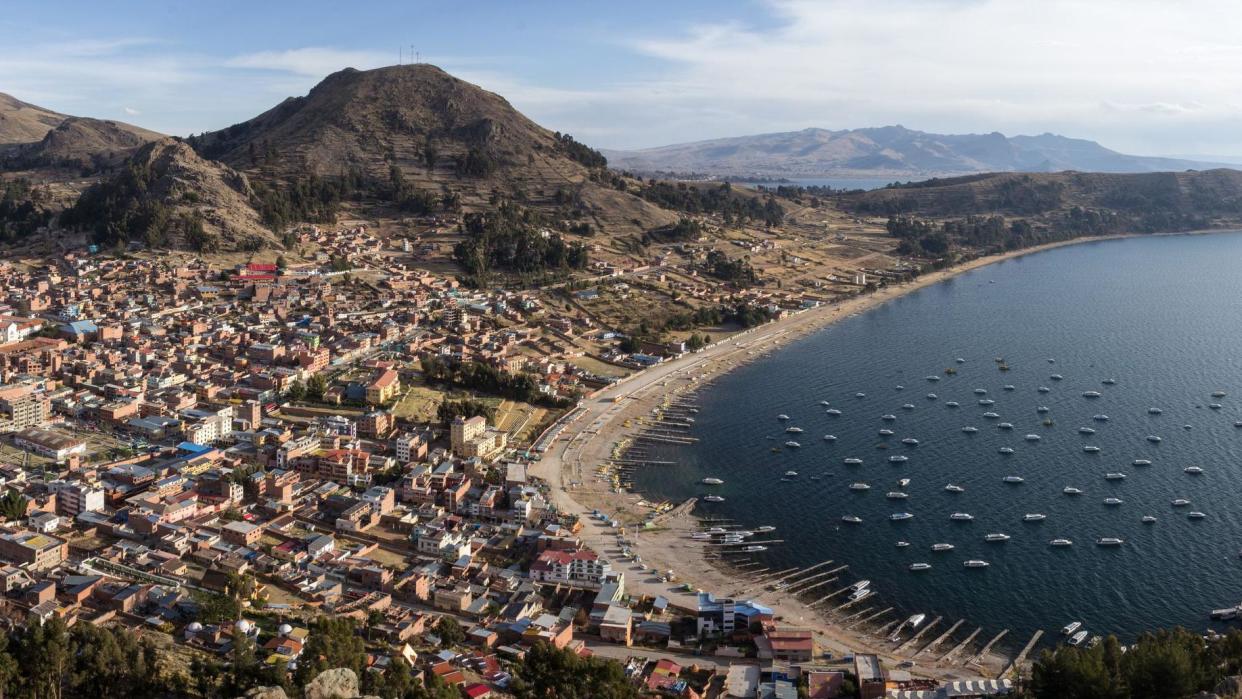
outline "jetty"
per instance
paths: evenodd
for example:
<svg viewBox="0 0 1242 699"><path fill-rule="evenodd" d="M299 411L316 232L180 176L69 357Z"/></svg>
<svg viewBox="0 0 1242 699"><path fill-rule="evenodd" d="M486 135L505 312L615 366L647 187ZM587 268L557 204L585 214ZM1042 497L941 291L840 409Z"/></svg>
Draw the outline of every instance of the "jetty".
<svg viewBox="0 0 1242 699"><path fill-rule="evenodd" d="M1032 637L1019 653L1003 671L1000 677L1004 677L1017 670L1019 671L1028 654L1043 635L1043 630L1037 630Z"/></svg>
<svg viewBox="0 0 1242 699"><path fill-rule="evenodd" d="M913 655L916 657L925 653L931 652L956 631L964 623L964 620L958 620L946 631L923 647Z"/></svg>
<svg viewBox="0 0 1242 699"><path fill-rule="evenodd" d="M851 626L851 628L857 627L867 623L869 623L887 614L893 610L893 607L888 607L856 621Z"/></svg>
<svg viewBox="0 0 1242 699"><path fill-rule="evenodd" d="M905 642L897 646L895 652L899 654L911 647L918 641L921 636L934 627L942 620L942 617L937 617L920 630L916 631L914 635Z"/></svg>
<svg viewBox="0 0 1242 699"><path fill-rule="evenodd" d="M955 646L941 657L940 656L939 662L945 662L954 657L961 651L965 649L978 635L982 631L982 627L977 627L967 638Z"/></svg>
<svg viewBox="0 0 1242 699"><path fill-rule="evenodd" d="M968 664L977 665L981 663L988 653L997 642L1007 635L1009 631L1008 629L1004 629L994 637L983 647L981 651L968 661Z"/></svg>

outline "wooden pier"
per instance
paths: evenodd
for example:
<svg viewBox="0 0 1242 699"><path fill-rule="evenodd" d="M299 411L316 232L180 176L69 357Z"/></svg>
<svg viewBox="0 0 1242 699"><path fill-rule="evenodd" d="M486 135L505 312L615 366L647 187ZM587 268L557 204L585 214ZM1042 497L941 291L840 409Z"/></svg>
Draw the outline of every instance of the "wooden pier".
<svg viewBox="0 0 1242 699"><path fill-rule="evenodd" d="M967 638L939 658L940 662L944 662L955 656L961 651L965 649L978 635L982 631L982 627L977 627Z"/></svg>
<svg viewBox="0 0 1242 699"><path fill-rule="evenodd" d="M894 607L888 607L856 621L851 626L851 628L860 626L879 618L892 611Z"/></svg>
<svg viewBox="0 0 1242 699"><path fill-rule="evenodd" d="M842 611L871 597L876 594L869 589L864 594L854 600L850 600L833 609L835 611Z"/></svg>
<svg viewBox="0 0 1242 699"><path fill-rule="evenodd" d="M1010 631L1007 629L1003 630L994 637L983 647L981 651L968 661L968 664L973 665L979 665L983 660L994 645L1004 637Z"/></svg>
<svg viewBox="0 0 1242 699"><path fill-rule="evenodd" d="M1005 677L1016 670L1020 672L1022 664L1029 653L1040 639L1043 634L1043 630L1037 630L1021 651L1005 669L1000 676Z"/></svg>
<svg viewBox="0 0 1242 699"><path fill-rule="evenodd" d="M933 651L937 647L964 623L964 620L958 620L946 631L916 652L913 657L917 657L922 654Z"/></svg>
<svg viewBox="0 0 1242 699"><path fill-rule="evenodd" d="M914 635L905 642L897 646L895 652L900 654L908 648L913 646L921 636L934 627L942 620L942 617L937 617L920 630L916 631Z"/></svg>

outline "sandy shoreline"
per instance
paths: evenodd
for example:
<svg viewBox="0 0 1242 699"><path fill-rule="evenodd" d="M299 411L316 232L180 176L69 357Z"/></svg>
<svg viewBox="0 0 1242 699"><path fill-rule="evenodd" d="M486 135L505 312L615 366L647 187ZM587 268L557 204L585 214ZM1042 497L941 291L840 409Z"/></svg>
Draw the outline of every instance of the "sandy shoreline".
<svg viewBox="0 0 1242 699"><path fill-rule="evenodd" d="M811 309L728 338L700 352L647 369L583 401L532 471L550 484L552 501L564 511L588 515L597 508L625 525L640 524L651 510L637 493L614 493L609 480L597 475L596 468L611 458L615 444L640 431L639 421L679 397L688 400L715 377L841 319L875 307L909 293L984 266L1059 247L1131 236L1120 235L1074 239L980 258L842 302ZM756 600L774 609L785 624L814 629L820 650L839 656L856 652L876 652L893 667L906 660L915 661L914 675L946 679L998 675L1011 658L989 655L967 664L989 639L981 636L951 660L940 660L973 627L967 622L953 637L926 653L917 653L953 623L947 619L901 653L873 631L899 619L891 613L867 620L885 610L883 601L866 600L834 614L831 610L845 601L842 596L813 607L808 605L854 581L848 569L818 578L811 577L849 564L840 560L803 574L814 590L803 598L770 588L778 571L740 568L710 556L705 545L688 537L701 526L695 518L681 515L650 529L626 525L625 532L631 549L650 570L676 572L676 583L659 582L653 573L640 573L637 562L620 560L619 530L584 517L583 540L627 573L627 589L634 595L663 595L674 605L694 610L694 593L677 590L681 583L722 596ZM1009 644L1024 644L1026 639L1007 638Z"/></svg>

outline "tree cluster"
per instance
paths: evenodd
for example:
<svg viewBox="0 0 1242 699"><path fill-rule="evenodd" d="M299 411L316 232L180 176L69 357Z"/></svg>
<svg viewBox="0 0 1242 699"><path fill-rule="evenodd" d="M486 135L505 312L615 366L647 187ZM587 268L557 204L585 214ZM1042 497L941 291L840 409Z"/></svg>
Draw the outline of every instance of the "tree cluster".
<svg viewBox="0 0 1242 699"><path fill-rule="evenodd" d="M709 275L740 287L751 286L757 282L757 276L752 266L747 260L730 258L724 253L717 250L712 250L707 253L706 268Z"/></svg>
<svg viewBox="0 0 1242 699"><path fill-rule="evenodd" d="M0 242L10 242L28 237L44 226L49 225L53 218L53 214L45 205L49 197L46 189L32 185L29 181L23 178L0 182Z"/></svg>
<svg viewBox="0 0 1242 699"><path fill-rule="evenodd" d="M466 239L454 247L454 259L472 275L481 276L495 270L528 274L542 273L551 270L584 269L588 263L588 253L584 244L567 242L557 234L546 234L537 227L538 217L511 203L503 203L494 213L467 213L461 226Z"/></svg>
<svg viewBox="0 0 1242 699"><path fill-rule="evenodd" d="M455 386L484 393L500 396L507 399L552 407L563 407L563 401L547 395L539 389L540 381L532 374L523 372L513 373L503 371L493 366L479 362L467 362L454 366L437 357L429 355L421 358L421 368L424 376L431 380L445 381Z"/></svg>
<svg viewBox="0 0 1242 699"><path fill-rule="evenodd" d="M571 135L558 132L554 136L567 156L588 168L605 168L608 160L598 151L577 141Z"/></svg>
<svg viewBox="0 0 1242 699"><path fill-rule="evenodd" d="M726 224L743 224L753 220L769 226L779 225L784 217L784 208L771 196L764 197L753 193L740 193L727 183L716 185L695 185L683 182L669 182L652 179L638 191L639 196L662 207L691 214L716 213L722 216Z"/></svg>

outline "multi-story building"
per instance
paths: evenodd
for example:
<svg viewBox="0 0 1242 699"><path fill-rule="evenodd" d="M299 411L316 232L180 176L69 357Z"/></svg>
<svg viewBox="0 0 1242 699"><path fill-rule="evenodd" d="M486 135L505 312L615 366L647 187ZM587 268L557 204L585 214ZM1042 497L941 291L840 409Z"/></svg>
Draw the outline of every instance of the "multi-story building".
<svg viewBox="0 0 1242 699"><path fill-rule="evenodd" d="M366 387L366 403L373 405L379 405L385 403L395 396L401 387L399 374L395 370L385 369Z"/></svg>
<svg viewBox="0 0 1242 699"><path fill-rule="evenodd" d="M540 582L594 588L598 588L603 581L613 575L613 570L608 562L599 558L598 554L588 549L572 551L553 550L549 549L542 552L530 568L530 579Z"/></svg>
<svg viewBox="0 0 1242 699"><path fill-rule="evenodd" d="M395 439L395 449L398 462L407 463L425 457L428 449L428 445L427 441L423 435L416 433L406 433Z"/></svg>
<svg viewBox="0 0 1242 699"><path fill-rule="evenodd" d="M105 504L105 494L103 489L76 481L66 481L56 480L47 484L50 491L56 493L57 512L67 516L72 517L86 511L99 511L103 509Z"/></svg>
<svg viewBox="0 0 1242 699"><path fill-rule="evenodd" d="M26 567L32 570L49 570L58 566L66 559L68 546L66 542L54 536L27 531L21 531L10 534L0 534L0 557Z"/></svg>
<svg viewBox="0 0 1242 699"><path fill-rule="evenodd" d="M74 455L84 454L86 450L86 442L75 437L55 431L36 428L29 428L16 434L14 438L14 444L20 448L29 450L52 459L59 464Z"/></svg>
<svg viewBox="0 0 1242 699"><path fill-rule="evenodd" d="M318 448L320 441L318 437L312 434L291 439L281 446L276 453L276 468L287 470L291 468L291 462L311 453Z"/></svg>

